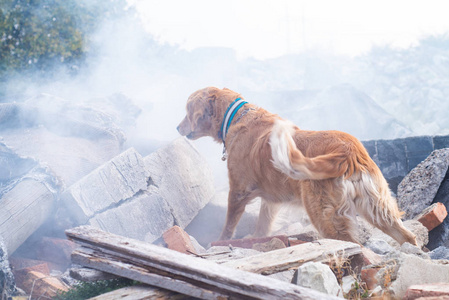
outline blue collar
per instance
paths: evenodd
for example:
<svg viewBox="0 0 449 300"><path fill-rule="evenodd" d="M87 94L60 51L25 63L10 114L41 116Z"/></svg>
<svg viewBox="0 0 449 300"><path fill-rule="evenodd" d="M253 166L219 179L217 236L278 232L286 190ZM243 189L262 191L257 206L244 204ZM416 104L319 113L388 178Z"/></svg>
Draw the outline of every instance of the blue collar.
<svg viewBox="0 0 449 300"><path fill-rule="evenodd" d="M237 112L243 105L248 103L240 98L237 98L230 104L225 113L221 128L221 131L220 131L223 144L225 144L225 140L227 132L234 117Z"/></svg>

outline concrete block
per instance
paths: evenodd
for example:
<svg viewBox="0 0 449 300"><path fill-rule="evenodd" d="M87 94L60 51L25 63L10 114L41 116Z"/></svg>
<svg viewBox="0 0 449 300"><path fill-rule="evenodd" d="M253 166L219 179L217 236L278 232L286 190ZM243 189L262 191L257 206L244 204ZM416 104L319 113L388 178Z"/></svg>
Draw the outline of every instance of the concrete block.
<svg viewBox="0 0 449 300"><path fill-rule="evenodd" d="M150 179L153 184L158 187L161 197L166 200L171 209L176 224L183 228L187 226L202 208L211 200L215 193L212 173L206 161L187 139L183 138L178 138L168 145L145 157L145 166L149 173Z"/></svg>
<svg viewBox="0 0 449 300"><path fill-rule="evenodd" d="M432 154L416 167L403 179L398 187L397 199L400 209L405 212L405 218L413 218L419 214L431 204L448 170L449 164L449 149L443 149L439 150L435 150Z"/></svg>
<svg viewBox="0 0 449 300"><path fill-rule="evenodd" d="M142 156L134 149L130 148L98 168L71 186L62 194L61 198L77 225L86 224L90 218L117 205L124 200L130 198L140 191L146 189L148 176Z"/></svg>
<svg viewBox="0 0 449 300"><path fill-rule="evenodd" d="M445 206L441 203L439 202L433 204L424 210L421 214L416 217L416 219L420 222L430 231L439 225L442 224L448 213Z"/></svg>
<svg viewBox="0 0 449 300"><path fill-rule="evenodd" d="M395 297L401 298L404 297L408 287L418 284L424 284L444 282L449 282L449 265L435 261L420 258L416 256L407 254L402 254L401 261L399 265L399 268L396 279L391 285L390 288L394 293Z"/></svg>
<svg viewBox="0 0 449 300"><path fill-rule="evenodd" d="M313 262L308 262L299 267L297 275L293 283L303 287L310 288L321 292L330 295L343 297L342 291L334 274L330 268L326 265L321 263Z"/></svg>
<svg viewBox="0 0 449 300"><path fill-rule="evenodd" d="M162 197L155 186L150 186L147 190L142 192L120 205L97 214L89 220L88 224L112 233L149 242L153 242L162 236L165 231L174 225L174 219L172 215L171 210L166 201Z"/></svg>
<svg viewBox="0 0 449 300"><path fill-rule="evenodd" d="M404 141L403 139L399 139L395 140L377 140L377 149L379 164L380 169L386 178L392 178L400 176L405 176L408 171L407 166L406 151Z"/></svg>

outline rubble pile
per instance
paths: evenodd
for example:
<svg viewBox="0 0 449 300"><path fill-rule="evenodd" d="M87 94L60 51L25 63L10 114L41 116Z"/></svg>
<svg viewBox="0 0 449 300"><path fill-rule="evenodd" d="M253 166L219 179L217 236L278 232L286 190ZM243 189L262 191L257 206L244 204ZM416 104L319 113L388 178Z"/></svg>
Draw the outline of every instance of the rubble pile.
<svg viewBox="0 0 449 300"><path fill-rule="evenodd" d="M91 108L80 110L68 117L64 112L75 112L70 105L45 94L30 103L14 104L0 104L0 280L3 298L23 294L35 299L45 297L50 298L82 281L124 277L139 281L142 285L121 289L95 298L99 300L130 295L135 299L149 297L174 298L187 296L206 299L233 298L328 299L346 297L386 297L412 299L425 296L449 296L449 219L447 213L449 200L449 137L421 137L388 141L370 141L365 143L372 156L397 187L398 204L405 213L404 223L417 237L419 247L406 243L401 245L363 220L359 220L360 244L322 239L310 224L304 212L289 207L282 211L273 236L263 238L249 238L256 224L259 207L258 201L248 206L233 240L216 241L226 218L227 191L215 191L211 169L190 141L179 138L147 155L124 145L123 121L112 119ZM53 100L60 104L50 111L41 108ZM117 114L128 121L133 117ZM132 115L137 112L131 109L128 113ZM46 122L50 116L55 122Z"/></svg>

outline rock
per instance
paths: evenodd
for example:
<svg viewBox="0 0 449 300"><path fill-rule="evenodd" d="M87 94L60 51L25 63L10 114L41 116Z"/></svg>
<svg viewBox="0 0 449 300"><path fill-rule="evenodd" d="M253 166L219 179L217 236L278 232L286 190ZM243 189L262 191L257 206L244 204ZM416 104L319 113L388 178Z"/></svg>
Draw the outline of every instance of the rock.
<svg viewBox="0 0 449 300"><path fill-rule="evenodd" d="M269 277L282 281L286 282L291 283L295 275L296 271L297 270L287 270L285 271L276 273L268 275L265 276Z"/></svg>
<svg viewBox="0 0 449 300"><path fill-rule="evenodd" d="M273 238L267 242L261 243L255 243L251 248L261 252L267 252L278 249L286 248L285 242L276 237Z"/></svg>
<svg viewBox="0 0 449 300"><path fill-rule="evenodd" d="M342 291L334 274L330 268L326 265L321 263L313 262L309 262L302 265L298 268L297 275L293 283L303 287L310 288L321 292L327 294L335 296L343 297Z"/></svg>
<svg viewBox="0 0 449 300"><path fill-rule="evenodd" d="M196 239L195 237L189 235L190 240L192 244L195 249L196 253L201 254L206 252L206 250L203 246L202 247Z"/></svg>
<svg viewBox="0 0 449 300"><path fill-rule="evenodd" d="M429 240L430 240L428 245L429 249L434 249L440 246L444 246L449 247L449 219L447 216L441 225L438 226L429 232ZM435 197L433 202L439 202L443 204L446 208L446 210L449 210L449 169L445 176Z"/></svg>
<svg viewBox="0 0 449 300"><path fill-rule="evenodd" d="M126 201L117 207L110 208L110 209L98 214L89 220L88 224L116 234L148 242L153 242L160 238L164 232L174 225L175 223L170 207L160 194L158 189L154 186L149 186L146 190L139 193ZM129 220L132 215L132 221Z"/></svg>
<svg viewBox="0 0 449 300"><path fill-rule="evenodd" d="M449 248L442 246L439 247L428 253L431 259L437 260L442 259L449 260Z"/></svg>
<svg viewBox="0 0 449 300"><path fill-rule="evenodd" d="M424 210L421 214L414 218L416 219L420 222L430 231L439 225L442 224L448 213L447 212L446 208L442 203L438 202L433 204Z"/></svg>
<svg viewBox="0 0 449 300"><path fill-rule="evenodd" d="M163 238L168 248L182 253L189 254L197 254L195 249L188 234L184 230L178 226L173 226L165 232L164 231Z"/></svg>
<svg viewBox="0 0 449 300"><path fill-rule="evenodd" d="M75 221L76 225L86 224L89 220L97 214L119 205L122 202L132 197L140 191L146 190L147 186L148 174L142 157L135 149L130 148L95 170L74 184L61 195L61 199Z"/></svg>
<svg viewBox="0 0 449 300"><path fill-rule="evenodd" d="M132 148L121 154L94 171L70 187L63 195L64 202L78 224L86 223L112 233L149 242L153 242L162 236L165 231L177 223L182 229L188 224L212 197L214 193L212 177L209 169L204 160L192 145L184 137L175 141L144 158ZM134 216L131 223L129 216Z"/></svg>
<svg viewBox="0 0 449 300"><path fill-rule="evenodd" d="M16 289L14 277L10 267L8 257L8 253L5 245L0 235L0 286L2 291L1 296L5 295L7 298L12 296L16 293Z"/></svg>
<svg viewBox="0 0 449 300"><path fill-rule="evenodd" d="M439 261L426 260L410 254L401 254L399 267L396 280L391 284L390 288L394 293L395 297L401 298L404 297L408 287L417 284L425 284L443 282L449 282L449 264L439 263Z"/></svg>
<svg viewBox="0 0 449 300"><path fill-rule="evenodd" d="M405 295L404 300L423 299L420 297L445 297L443 296L449 297L449 283L436 283L432 284L427 284L413 285L408 288Z"/></svg>
<svg viewBox="0 0 449 300"><path fill-rule="evenodd" d="M169 205L176 224L183 228L185 228L205 205L211 200L215 193L212 172L205 160L187 139L183 138L178 138L168 145L145 157L145 166L149 173L152 183L157 187L162 198L166 200Z"/></svg>
<svg viewBox="0 0 449 300"><path fill-rule="evenodd" d="M424 252L418 247L407 242L405 243L403 243L400 248L400 251L407 254L412 254L424 259L430 259L430 255Z"/></svg>
<svg viewBox="0 0 449 300"><path fill-rule="evenodd" d="M356 281L356 278L353 276L349 275L343 277L342 280L341 288L342 288L344 294L345 294L349 293Z"/></svg>
<svg viewBox="0 0 449 300"><path fill-rule="evenodd" d="M364 244L364 246L370 249L374 252L381 255L385 255L395 250L393 247L384 240L382 239L373 238Z"/></svg>
<svg viewBox="0 0 449 300"><path fill-rule="evenodd" d="M409 219L415 217L422 212L425 208L431 204L448 170L449 164L449 148L432 151L432 154L412 170L401 182L398 187L398 204L401 210L405 211L405 217Z"/></svg>

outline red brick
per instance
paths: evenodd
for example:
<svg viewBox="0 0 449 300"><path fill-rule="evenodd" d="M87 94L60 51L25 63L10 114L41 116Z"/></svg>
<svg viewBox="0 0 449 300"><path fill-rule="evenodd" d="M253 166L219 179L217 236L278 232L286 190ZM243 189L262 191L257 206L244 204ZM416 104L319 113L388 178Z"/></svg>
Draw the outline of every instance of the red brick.
<svg viewBox="0 0 449 300"><path fill-rule="evenodd" d="M178 226L174 226L169 229L163 234L163 238L168 248L182 253L189 254L196 253L195 249L191 241L189 236L183 229Z"/></svg>
<svg viewBox="0 0 449 300"><path fill-rule="evenodd" d="M234 247L246 248L251 249L255 245L253 244L258 244L265 243L270 241L274 238L278 238L280 240L284 243L286 247L289 245L288 238L286 235L278 235L276 236L267 237L255 238L250 238L240 239L228 240L216 241L211 243L211 246L228 246L230 245Z"/></svg>
<svg viewBox="0 0 449 300"><path fill-rule="evenodd" d="M430 284L414 285L410 286L407 291L404 299L406 300L410 300L417 299L423 297L438 297L449 296L449 283L432 283L434 284Z"/></svg>
<svg viewBox="0 0 449 300"><path fill-rule="evenodd" d="M417 217L418 221L422 223L429 231L433 229L442 223L448 214L446 208L443 204L438 202L432 205L425 210L421 215Z"/></svg>
<svg viewBox="0 0 449 300"><path fill-rule="evenodd" d="M378 284L376 277L377 274L380 269L381 268L373 268L367 267L369 268L363 268L361 271L361 280L366 283L368 289L371 290L375 288Z"/></svg>
<svg viewBox="0 0 449 300"><path fill-rule="evenodd" d="M58 269L66 269L71 263L71 253L78 247L75 243L66 239L53 238L49 237L43 237L41 241L38 243L36 251L36 258L40 260L44 260L49 262L53 262L61 267Z"/></svg>

